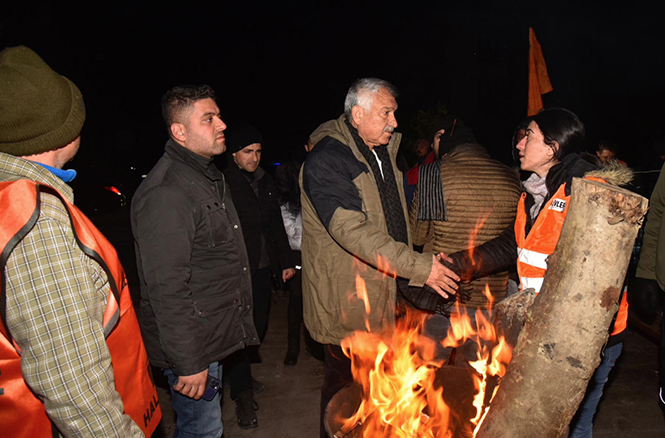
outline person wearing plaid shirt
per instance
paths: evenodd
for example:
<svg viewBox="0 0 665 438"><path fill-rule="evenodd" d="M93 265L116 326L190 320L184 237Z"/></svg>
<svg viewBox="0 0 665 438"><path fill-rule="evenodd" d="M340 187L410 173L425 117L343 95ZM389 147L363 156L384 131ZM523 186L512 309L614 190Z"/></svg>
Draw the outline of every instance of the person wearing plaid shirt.
<svg viewBox="0 0 665 438"><path fill-rule="evenodd" d="M37 206L38 217L26 235L11 249L15 242L3 245L2 260L5 265L2 273L0 355L0 436L24 437L45 435L75 437L143 437L144 433L128 414L116 386L120 375L115 375L103 322L111 287L106 271L79 247L66 203L73 204L73 191L66 183L75 176L75 171L61 169L78 151L85 112L80 92L75 85L49 68L37 54L23 46L0 51L0 193L0 208L3 218L2 229L11 227L8 213L24 209L23 199L8 201L9 186L25 180L43 185ZM7 357L20 352L20 375L10 375ZM36 431L37 423L41 424L40 432ZM38 409L28 411L28 405Z"/></svg>

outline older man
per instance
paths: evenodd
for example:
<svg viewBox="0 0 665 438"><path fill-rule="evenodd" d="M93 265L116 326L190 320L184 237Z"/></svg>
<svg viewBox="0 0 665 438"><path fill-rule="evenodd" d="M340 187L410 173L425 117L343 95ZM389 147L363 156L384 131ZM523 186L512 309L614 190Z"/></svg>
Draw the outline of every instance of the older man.
<svg viewBox="0 0 665 438"><path fill-rule="evenodd" d="M301 176L303 229L302 251L303 261L303 291L305 323L313 338L325 345L324 362L325 379L321 399L321 437L327 436L322 422L326 406L334 394L352 380L350 361L343 353L340 345L343 338L358 330L377 332L393 324L395 317L396 285L395 276L409 279L412 286L429 285L444 297L456 291L458 277L438 260L442 255L422 254L412 251L401 174L397 169L396 158L400 135L395 133L396 90L391 84L381 79L369 78L359 80L350 87L344 105L345 113L337 119L322 124L311 136L315 146L305 162ZM366 301L360 298L355 286L357 276L365 281L367 292Z"/></svg>
<svg viewBox="0 0 665 438"><path fill-rule="evenodd" d="M172 88L162 97L162 111L170 139L166 143L164 154L139 187L132 201L131 217L141 289L141 325L151 363L163 369L171 388L172 405L177 415L176 436L220 438L223 432L219 392L210 400L203 398L209 378L221 379L221 360L235 351L259 343L252 319L252 287L249 261L237 212L222 174L213 162L213 157L226 151L225 124L221 119L214 92L209 86L186 85Z"/></svg>

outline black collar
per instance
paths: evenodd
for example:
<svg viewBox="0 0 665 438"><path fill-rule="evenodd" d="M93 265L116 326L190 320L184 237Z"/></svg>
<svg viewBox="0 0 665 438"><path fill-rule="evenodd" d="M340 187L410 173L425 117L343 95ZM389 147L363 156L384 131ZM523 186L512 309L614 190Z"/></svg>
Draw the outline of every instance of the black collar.
<svg viewBox="0 0 665 438"><path fill-rule="evenodd" d="M213 159L208 159L193 152L171 139L166 142L165 153L186 163L213 181L217 181L222 179L222 175L218 168L214 164Z"/></svg>

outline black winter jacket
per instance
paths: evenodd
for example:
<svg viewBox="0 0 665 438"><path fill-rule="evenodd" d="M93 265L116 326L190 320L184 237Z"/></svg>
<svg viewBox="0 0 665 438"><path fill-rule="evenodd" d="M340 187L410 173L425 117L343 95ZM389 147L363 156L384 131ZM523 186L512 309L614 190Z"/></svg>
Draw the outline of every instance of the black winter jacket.
<svg viewBox="0 0 665 438"><path fill-rule="evenodd" d="M283 222L276 189L273 178L260 167L251 175L258 180L258 198L246 175L235 163L231 154L225 154L228 158L222 169L228 185L242 225L243 233L252 274L258 270L261 257L262 236L266 240L268 253L272 270L278 282L281 283L281 270L295 267L295 261L292 260L291 251Z"/></svg>
<svg viewBox="0 0 665 438"><path fill-rule="evenodd" d="M258 345L258 337L253 323L251 278L248 259L238 216L222 174L212 162L169 140L166 145L164 154L139 187L132 200L131 217L141 289L140 316L141 328L149 358L153 365L172 369L176 375L191 375L204 370L211 364L248 345Z"/></svg>

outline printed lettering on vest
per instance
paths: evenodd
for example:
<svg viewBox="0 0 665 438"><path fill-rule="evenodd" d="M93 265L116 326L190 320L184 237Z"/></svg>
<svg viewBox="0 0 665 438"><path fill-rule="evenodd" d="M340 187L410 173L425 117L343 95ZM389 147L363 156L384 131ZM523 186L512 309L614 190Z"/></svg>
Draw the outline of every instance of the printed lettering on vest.
<svg viewBox="0 0 665 438"><path fill-rule="evenodd" d="M155 395L154 393L153 398L150 402L149 407L147 408L145 413L143 417L144 421L144 427L147 428L158 405L159 405L159 401L156 394Z"/></svg>
<svg viewBox="0 0 665 438"><path fill-rule="evenodd" d="M143 416L144 422L144 428L147 428L156 410L159 405L159 401L156 392L155 392ZM154 378L152 373L151 364L147 364L147 370L148 374L153 385L155 388Z"/></svg>
<svg viewBox="0 0 665 438"><path fill-rule="evenodd" d="M551 210L553 210L559 212L563 212L566 206L567 202L568 201L561 199L557 198L552 201L552 202L549 208Z"/></svg>

